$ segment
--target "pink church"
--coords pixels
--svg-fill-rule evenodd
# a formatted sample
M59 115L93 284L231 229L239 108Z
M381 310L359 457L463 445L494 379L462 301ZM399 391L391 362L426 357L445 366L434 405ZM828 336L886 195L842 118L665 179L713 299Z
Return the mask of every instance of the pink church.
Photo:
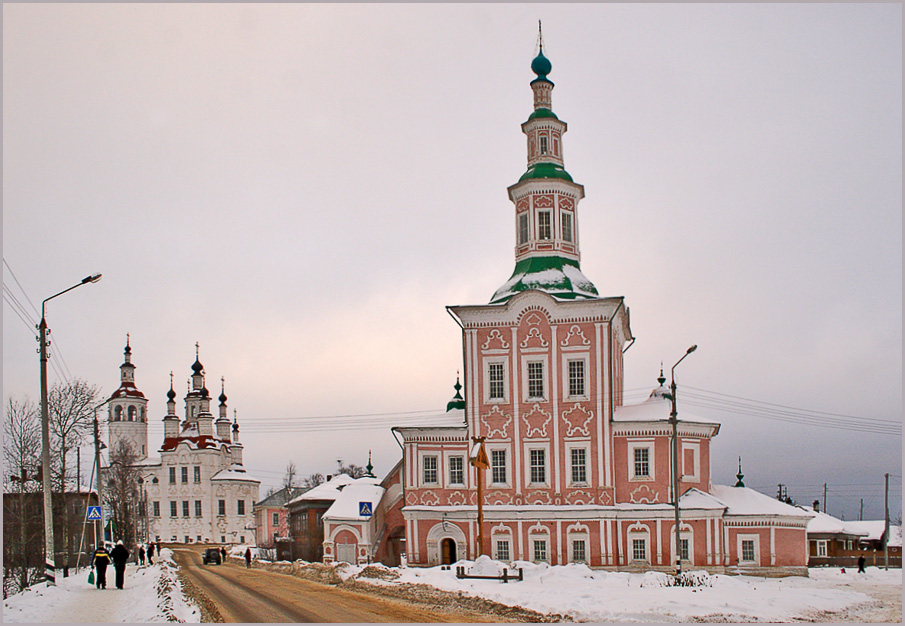
M404 534L408 564L429 566L487 554L501 561L544 561L556 566L577 561L596 568L675 571L675 495L672 490L672 403L662 377L646 402L623 406L623 353L633 339L629 311L622 297L602 297L580 268L578 205L585 191L564 169L563 136L568 126L552 110L551 64L541 50L531 65L534 109L521 127L527 138L527 170L508 191L515 208L515 270L487 304L447 307L463 330L465 400L451 403L443 426L393 428L403 447L403 461L384 482L401 484L401 496L383 504L387 519L398 519L399 529L386 528L385 536ZM738 571L768 575L807 575L806 513L743 486L718 486L711 483L711 443L721 425L691 417L683 409L677 426L680 508L680 553L682 566L718 572ZM479 472L471 463L477 437L484 440L487 468ZM477 520L478 474L483 476L483 522L479 552Z

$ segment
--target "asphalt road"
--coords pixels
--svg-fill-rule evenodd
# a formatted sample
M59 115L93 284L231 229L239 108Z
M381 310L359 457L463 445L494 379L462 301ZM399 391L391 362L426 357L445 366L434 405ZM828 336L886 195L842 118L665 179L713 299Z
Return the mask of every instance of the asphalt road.
M224 622L235 623L263 622L271 623L319 622L369 623L378 622L475 622L475 615L457 614L440 614L396 600L359 594L332 586L319 584L289 575L255 569L246 569L244 565L230 562L219 565L202 565L200 552L189 549L175 549L174 559L192 584L204 592L217 607Z

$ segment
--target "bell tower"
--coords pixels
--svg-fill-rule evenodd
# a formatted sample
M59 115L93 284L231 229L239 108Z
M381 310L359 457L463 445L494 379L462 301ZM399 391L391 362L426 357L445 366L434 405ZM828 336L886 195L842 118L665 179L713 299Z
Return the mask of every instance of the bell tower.
M124 352L124 363L120 366L121 374L121 385L112 395L108 401L108 422L110 446L110 451L114 450L118 440L124 440L130 443L138 461L147 458L148 427L147 422L147 400L142 392L137 389L134 376L135 368L131 361L130 337L127 333L127 342Z

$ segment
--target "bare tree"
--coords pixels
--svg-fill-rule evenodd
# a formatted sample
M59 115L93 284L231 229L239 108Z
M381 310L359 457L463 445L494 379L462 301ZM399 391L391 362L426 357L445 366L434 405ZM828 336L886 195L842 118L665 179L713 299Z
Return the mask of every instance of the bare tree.
M112 529L116 535L113 539L121 539L126 546L136 543L141 508L139 482L140 473L135 464L138 458L130 442L120 438L111 448L109 466L105 469L104 488L104 501L111 513Z
M298 473L297 468L294 462L290 461L286 467L286 469L282 485L283 488L288 488L290 492L298 487Z
M4 543L4 582L8 579L21 590L27 587L35 579L30 580L29 571L33 570L32 575L34 579L42 554L34 548L38 536L43 537L34 524L27 524L26 501L25 493L38 491L37 471L40 466L41 440L40 422L37 408L27 397L22 401L9 397L7 403L4 427L4 491L11 492L14 483L20 495L17 503L4 501L4 524L10 527L18 526L17 538L13 542L11 535L6 535ZM8 587L4 584L5 593Z
M346 474L353 478L360 478L367 475L367 470L364 468L351 463L347 465L341 465L337 471L337 473L342 474Z
M325 481L324 475L320 473L314 473L302 480L302 486L308 488L312 488L324 483Z
M83 442L93 423L93 409L99 394L99 388L80 379L75 379L67 383L55 383L48 393L48 414L50 430L54 440L54 451L58 465L56 469L60 493L66 493L66 463L68 453Z

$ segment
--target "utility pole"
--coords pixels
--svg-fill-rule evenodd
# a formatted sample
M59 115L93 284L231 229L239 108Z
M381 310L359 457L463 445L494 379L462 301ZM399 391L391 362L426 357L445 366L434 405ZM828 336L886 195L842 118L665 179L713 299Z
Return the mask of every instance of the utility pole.
M823 512L827 514L827 483L824 483L823 505Z
M672 427L672 484L675 527L675 536L674 553L676 561L676 575L681 574L681 551L680 528L679 485L679 467L678 458L679 454L678 435L678 425L676 399L675 369L686 357L697 349L696 344L688 348L686 352L675 364L671 369L671 384L670 388L671 410L669 420Z
M859 521L863 521L863 498L861 498L860 501L859 517Z
M94 407L94 420L93 427L95 454L96 474L96 482L98 502L102 512L101 519L95 523L96 528L95 532L97 537L102 537L103 529L103 509L100 455L100 445L97 412L98 407ZM95 548L98 545L96 541Z
M885 507L884 530L884 552L885 568L888 572L889 560L889 552L888 548L889 532L889 473L885 473Z
M477 485L477 541L476 558L483 554L483 494L484 470L489 469L489 463L484 446L485 437L471 437L474 444L469 460L472 465L476 467Z

